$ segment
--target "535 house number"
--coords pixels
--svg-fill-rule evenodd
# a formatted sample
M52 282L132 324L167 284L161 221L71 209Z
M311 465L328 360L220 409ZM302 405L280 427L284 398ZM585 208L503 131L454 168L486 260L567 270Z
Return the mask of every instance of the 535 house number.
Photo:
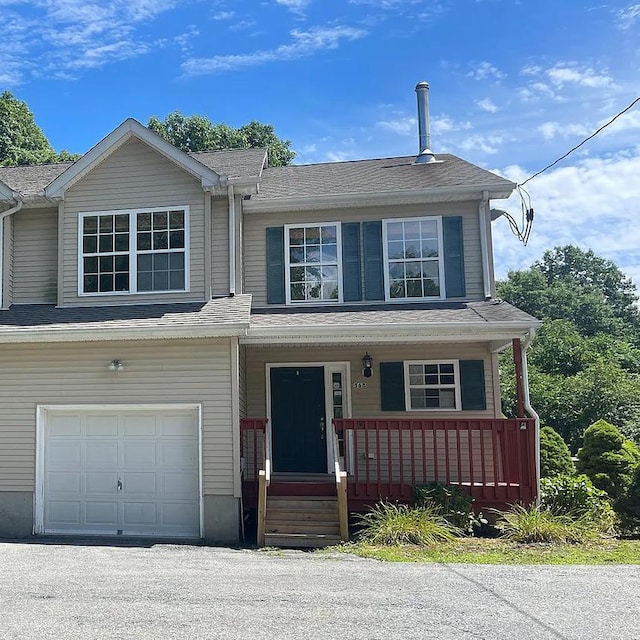
M365 382L354 382L352 385L354 389L363 389L367 388L367 383Z

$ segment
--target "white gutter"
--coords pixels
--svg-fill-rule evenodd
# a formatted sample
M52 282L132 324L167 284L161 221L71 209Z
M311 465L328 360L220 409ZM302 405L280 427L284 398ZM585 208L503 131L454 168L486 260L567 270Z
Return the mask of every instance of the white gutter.
M483 193L478 212L480 232L481 255L484 293L484 299L489 301L492 297L490 275L489 254L487 232L487 211L489 203L489 192L485 190Z
M535 328L531 327L524 341L522 351L523 396L524 406L529 415L535 419L535 448L536 470L537 493L536 504L539 505L540 501L540 419L538 414L531 405L530 400L527 359L526 352L532 341L535 335Z
M228 217L229 231L229 295L234 296L236 292L236 223L235 200L234 184L228 184L228 195L229 213Z
M13 197L16 201L16 205L0 214L0 308L5 309L4 302L4 287L3 285L4 271L3 267L4 263L4 222L7 217L17 212L22 208L23 204L22 198L19 194L14 192Z

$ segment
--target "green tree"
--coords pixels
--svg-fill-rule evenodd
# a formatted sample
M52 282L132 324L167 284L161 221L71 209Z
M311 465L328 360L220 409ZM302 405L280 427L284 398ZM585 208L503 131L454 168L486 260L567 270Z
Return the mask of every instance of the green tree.
M565 474L570 476L576 471L567 445L560 434L551 427L545 426L540 431L540 459L541 477L547 478Z
M290 164L296 154L290 148L291 142L277 137L273 126L253 121L237 129L231 127L223 123L214 124L207 117L198 115L186 116L177 111L170 113L163 121L155 116L150 118L147 125L154 132L184 151L206 151L236 148L268 148L269 166L282 166Z
M606 492L615 505L619 501L624 498L632 481L634 472L640 461L640 452L630 441L626 440L615 426L603 420L599 420L593 424L585 431L583 447L578 451L578 459L576 465L577 471L588 476L596 487Z

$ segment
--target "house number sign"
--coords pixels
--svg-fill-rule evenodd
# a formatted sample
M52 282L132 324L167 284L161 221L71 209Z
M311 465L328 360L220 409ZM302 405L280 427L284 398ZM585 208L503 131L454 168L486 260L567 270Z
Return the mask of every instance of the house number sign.
M363 389L367 388L367 383L365 382L354 382L352 386L353 386L354 389Z

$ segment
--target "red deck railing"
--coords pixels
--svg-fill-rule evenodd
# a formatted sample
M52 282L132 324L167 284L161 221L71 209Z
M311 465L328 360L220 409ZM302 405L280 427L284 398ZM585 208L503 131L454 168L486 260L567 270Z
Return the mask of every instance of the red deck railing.
M373 500L410 500L413 486L435 481L464 487L480 504L503 504L516 501L528 503L535 499L537 486L535 456L535 422L532 418L510 419L425 420L417 419L334 419L336 430L345 432L345 460L350 474L349 497L356 501L369 502Z

